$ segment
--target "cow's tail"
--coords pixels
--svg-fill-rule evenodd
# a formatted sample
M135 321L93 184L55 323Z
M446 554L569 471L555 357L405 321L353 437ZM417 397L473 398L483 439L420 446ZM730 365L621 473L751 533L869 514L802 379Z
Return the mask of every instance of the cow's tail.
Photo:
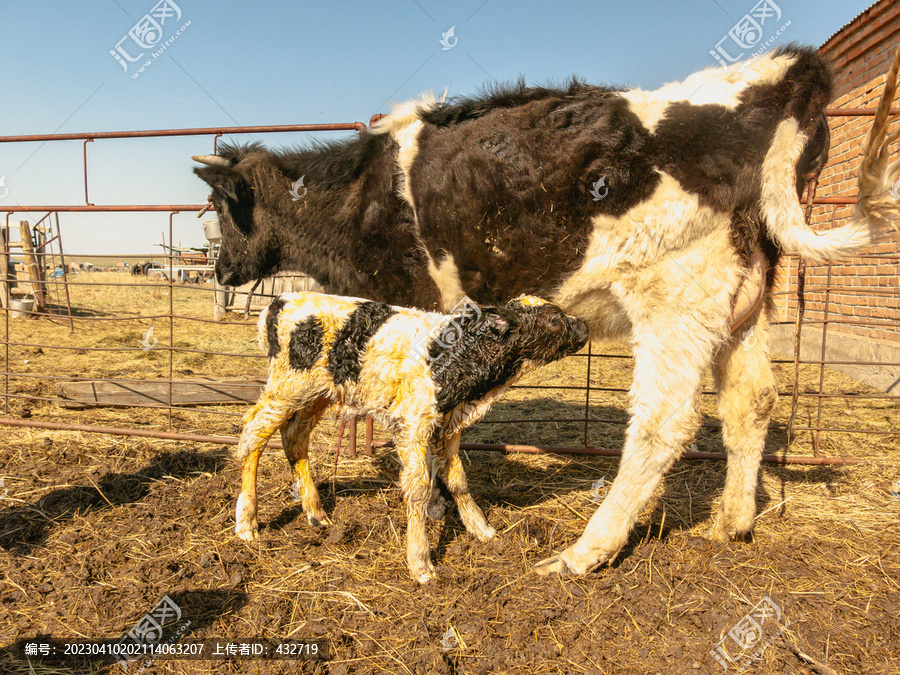
M900 215L900 161L889 162L889 145L900 137L900 130L888 135L887 131L891 122L889 110L897 89L897 81L900 70L900 49L898 49L889 71L873 125L864 144L864 154L858 178L858 199L849 225L818 233L808 228L795 192L795 168L808 139L799 130L796 120L788 118L779 123L763 166L761 206L768 230L784 249L814 261L842 258L883 239Z
M867 226L877 237L884 236L891 227L898 232L897 220L900 216L900 159L890 162L889 146L900 138L900 126L888 135L889 126L898 120L900 116L890 117L890 109L896 93L900 71L900 48L898 48L888 73L884 91L878 106L873 124L867 135L864 147L864 155L860 166L858 178L858 199L853 210L854 221Z

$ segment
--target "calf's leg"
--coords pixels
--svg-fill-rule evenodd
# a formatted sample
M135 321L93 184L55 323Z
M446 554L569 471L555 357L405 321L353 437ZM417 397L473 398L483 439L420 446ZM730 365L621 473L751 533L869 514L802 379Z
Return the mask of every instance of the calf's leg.
M294 481L301 498L302 507L310 524L316 527L330 525L331 521L325 513L320 497L311 473L308 457L309 440L312 431L319 421L327 405L324 399L313 404L309 409L298 411L281 430L282 439L285 455L291 467Z
M430 434L430 430L417 425L400 433L396 437L397 450L403 465L400 475L401 488L407 512L407 561L411 575L421 583L425 583L437 577L430 559L430 549L425 524L426 510L431 494L431 483L427 458L428 441Z
M244 426L237 449L238 457L243 460L241 489L237 502L235 520L236 520L235 533L241 539L252 541L258 539L257 504L257 473L259 458L263 448L270 437L287 423L295 411L283 402L269 396L264 391L259 401L244 417Z
M458 432L441 440L438 445L442 452L441 477L453 496L459 512L460 517L468 532L475 536L482 541L488 541L496 536L496 530L488 524L483 512L472 497L468 489L467 480L459 454L459 449L461 434Z
M758 311L733 338L724 345L714 360L713 373L719 396L719 412L722 419L722 431L728 459L725 487L717 515L710 531L711 538L725 542L744 535L753 528L756 510L755 495L760 463L770 418L777 399L777 392L768 354L768 322L764 311Z

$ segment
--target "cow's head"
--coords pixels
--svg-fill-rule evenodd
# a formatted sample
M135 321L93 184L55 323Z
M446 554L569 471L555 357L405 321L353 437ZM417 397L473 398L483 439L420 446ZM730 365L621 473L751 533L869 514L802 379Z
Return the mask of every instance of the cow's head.
M193 156L194 160L206 166L194 168L194 173L212 188L209 199L218 213L222 240L215 267L216 277L220 284L238 286L271 273L279 269L280 260L276 259L280 248L277 244L278 228L267 220L257 206L257 188L262 158L251 152L254 148L223 148L222 155L207 155Z

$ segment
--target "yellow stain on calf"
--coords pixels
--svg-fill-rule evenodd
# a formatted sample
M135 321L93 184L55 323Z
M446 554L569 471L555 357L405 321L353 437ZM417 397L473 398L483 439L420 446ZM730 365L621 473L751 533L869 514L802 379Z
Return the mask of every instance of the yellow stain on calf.
M535 296L525 295L521 295L514 300L518 302L524 307L537 306L548 304L548 301L541 298Z

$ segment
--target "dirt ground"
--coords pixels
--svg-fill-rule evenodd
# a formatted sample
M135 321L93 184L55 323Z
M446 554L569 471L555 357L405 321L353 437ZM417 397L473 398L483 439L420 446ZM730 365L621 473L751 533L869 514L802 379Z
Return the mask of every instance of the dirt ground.
M678 461L617 559L582 578L542 578L530 571L535 562L575 541L615 477L618 459L465 452L464 462L473 494L501 536L485 545L466 533L453 507L428 529L440 580L422 589L407 575L404 544L405 514L397 482L398 466L391 450L378 450L375 457L334 458L335 423L327 419L314 437L313 462L332 527L317 531L308 524L288 482L289 470L279 450L265 453L260 466L260 543L251 547L233 537L233 509L241 473L229 446L13 427L0 428L0 673L122 673L110 660L24 657L23 642L41 635L90 641L124 636L166 596L180 608L180 620L164 625L164 639L180 630L181 643L209 638L318 640L328 658L317 660L157 660L142 672L181 673L880 673L900 673L900 449L895 435L823 433L820 446L824 455L860 458L862 462L841 466L764 465L757 494L759 518L752 538L726 546L704 539L724 483L724 461ZM160 377L168 374L167 351L92 352L90 346L126 347L142 337L151 320L109 321L71 335L52 320L11 320L11 342L87 348L85 353L48 347L10 346L9 370L34 376L12 379L10 402L12 417L163 429L169 420L164 410L62 410L53 400L56 382L43 375ZM575 419L584 412L584 391L517 389L497 405L488 420L466 433L465 441L582 445L583 422L488 423L513 419ZM195 329L178 325L172 335L196 351L175 353L174 371L225 376L260 371L263 361L212 356L205 351L253 351L252 326ZM591 362L591 417L589 442L600 447L621 447L625 418L623 394L599 389L627 386L631 363L622 357ZM898 403L862 398L823 406L823 427L897 429ZM173 412L173 427L201 433L235 435L242 408L230 405L225 416L189 410ZM586 359L572 358L534 375L531 383L565 385L583 381ZM770 433L767 451L812 454L812 434L803 431L790 441L777 429ZM698 449L721 451L712 396L706 396ZM826 390L867 393L842 374L826 372ZM798 425L814 421L818 412L810 399L802 399ZM784 426L789 415L789 397L782 395L773 425ZM818 385L817 366L802 371L802 387ZM779 390L790 390L791 368L779 366ZM719 647L735 660L725 669L711 653ZM156 302L167 304L167 290L153 289ZM169 329L153 320L164 339Z

